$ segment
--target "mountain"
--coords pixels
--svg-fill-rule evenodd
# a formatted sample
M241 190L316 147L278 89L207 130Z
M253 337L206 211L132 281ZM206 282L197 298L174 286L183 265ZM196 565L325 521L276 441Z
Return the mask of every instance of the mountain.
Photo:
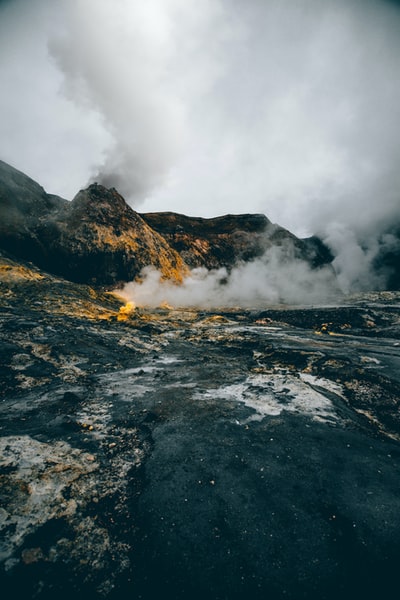
M48 251L45 264L39 265L76 282L109 285L134 279L142 268L150 264L159 269L164 277L179 282L187 270L185 263L177 252L170 247L163 237L149 227L139 214L130 208L115 189L108 189L93 183L85 190L81 190L68 205L45 221L41 221L36 231L38 236Z
M250 261L261 256L272 246L289 248L288 258L302 258L314 268L330 263L333 258L328 249L318 238L300 239L285 229L273 223L263 214L227 215L210 219L198 218L167 212L139 214L131 208L114 188L108 189L96 183L79 192L71 202L47 193L40 185L8 164L0 161L0 248L18 258L30 261L42 269L76 282L102 286L113 286L135 279L144 267L151 265L160 271L163 277L179 283L191 268L202 266L211 269L222 267L232 268L236 263Z
M41 268L76 282L103 285L112 285L133 279L146 265L153 264L165 277L180 282L188 267L177 252L171 248L162 236L150 228L140 215L130 208L116 190L94 184L79 192L71 202L46 193L42 187L25 175L0 160L0 247L18 258L29 260Z
M191 268L203 266L211 269L223 266L230 268L240 261L249 261L261 256L272 246L290 245L294 252L294 256L305 260L315 267L331 262L333 259L328 250L318 238L310 238L306 240L301 240L285 229L273 223L263 214L226 215L210 219L191 217L170 212L142 213L143 219L156 231L162 235L175 250L179 252L186 262Z

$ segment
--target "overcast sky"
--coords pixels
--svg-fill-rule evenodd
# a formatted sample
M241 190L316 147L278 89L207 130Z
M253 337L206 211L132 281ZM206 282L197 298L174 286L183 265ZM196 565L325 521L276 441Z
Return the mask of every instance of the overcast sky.
M92 179L117 188L138 211L171 210L191 215L212 216L228 213L259 212L300 235L318 232L334 236L335 227L368 231L371 225L400 217L400 3L381 0L0 0L0 158L31 176L50 192L70 199Z

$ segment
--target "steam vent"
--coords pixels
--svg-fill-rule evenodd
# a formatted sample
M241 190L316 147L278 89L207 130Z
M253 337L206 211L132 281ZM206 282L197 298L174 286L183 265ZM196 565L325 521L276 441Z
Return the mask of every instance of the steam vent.
M332 251L317 237L300 239L260 214L228 215L206 220L167 212L140 214L132 210L117 191L93 183L69 201L46 193L40 185L4 162L0 162L0 587L3 599L154 600L333 600L390 598L398 587L400 551L400 314L398 230L392 223L385 235L392 242L374 258L375 279L387 285L347 295L341 287Z

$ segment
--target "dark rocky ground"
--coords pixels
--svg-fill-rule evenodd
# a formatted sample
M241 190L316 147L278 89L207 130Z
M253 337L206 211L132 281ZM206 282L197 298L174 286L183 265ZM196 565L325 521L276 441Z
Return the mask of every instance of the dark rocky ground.
M343 306L206 311L165 309L119 313L121 302L113 296L46 275L28 265L19 265L3 257L0 267L1 395L1 472L0 503L2 597L46 600L51 598L120 599L279 599L388 598L397 586L400 555L400 294L382 293L349 299Z

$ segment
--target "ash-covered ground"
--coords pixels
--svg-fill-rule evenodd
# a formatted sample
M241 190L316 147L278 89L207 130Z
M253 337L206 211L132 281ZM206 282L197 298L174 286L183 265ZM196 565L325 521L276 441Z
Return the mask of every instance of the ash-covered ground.
M397 587L400 552L400 293L377 293L347 299L341 306L281 307L249 310L141 309L120 311L121 303L116 297L58 279L3 258L1 265L1 440L0 503L2 597L45 600L63 598L152 600L156 598L197 600L385 598Z

